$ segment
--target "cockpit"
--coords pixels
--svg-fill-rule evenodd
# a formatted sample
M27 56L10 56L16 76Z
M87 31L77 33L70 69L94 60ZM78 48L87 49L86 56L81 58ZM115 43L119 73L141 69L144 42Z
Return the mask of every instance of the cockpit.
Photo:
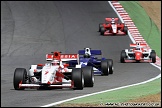
M140 48L135 48L135 50L140 50Z
M113 18L112 17L111 24L115 24L115 19Z
M54 60L50 63L53 65L60 65L60 61L58 60Z
M90 56L87 52L85 55L84 53L84 58L90 58Z

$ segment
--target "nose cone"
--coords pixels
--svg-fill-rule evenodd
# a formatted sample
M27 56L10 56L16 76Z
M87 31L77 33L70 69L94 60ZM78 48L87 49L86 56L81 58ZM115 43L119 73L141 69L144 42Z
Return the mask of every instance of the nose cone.
M143 54L139 52L135 52L135 58L136 60L140 60L142 55Z
M112 24L112 29L113 33L117 33L117 25L116 24Z

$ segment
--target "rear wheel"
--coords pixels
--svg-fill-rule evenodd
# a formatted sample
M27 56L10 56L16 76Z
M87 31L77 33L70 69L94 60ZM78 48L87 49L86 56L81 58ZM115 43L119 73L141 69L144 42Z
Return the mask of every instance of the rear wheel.
M94 78L93 67L89 66L85 66L87 67L82 67L84 79L84 86L87 87L93 87L94 83Z
M101 70L103 74L101 75L107 75L108 77L109 73L109 69L108 62L107 60L103 60L102 62L101 60Z
M81 69L79 68L74 68L72 71L72 81L74 81L74 89L81 90L83 89L84 85L84 77Z
M16 90L23 90L26 88L19 88L19 84L22 80L22 84L26 84L27 77L27 73L26 69L22 68L16 68L14 74L13 83L15 91Z
M108 59L109 72L109 74L113 74L113 60L112 59Z
M126 54L125 50L122 50L120 58L120 62L123 63L125 63Z
M155 50L152 50L151 55L150 53L151 60L152 58L152 63L155 63L156 61L156 54Z
M103 35L104 35L105 29L106 28L102 27L101 28L100 34Z

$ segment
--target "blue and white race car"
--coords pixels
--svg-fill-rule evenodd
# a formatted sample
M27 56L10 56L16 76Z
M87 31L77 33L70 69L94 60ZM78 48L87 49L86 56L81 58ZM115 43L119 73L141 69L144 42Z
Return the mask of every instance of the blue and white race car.
M84 48L84 50L79 50L78 53L80 57L79 56L79 60L81 67L92 66L93 68L94 74L106 75L113 74L113 69L114 71L113 65L113 61L112 59L108 59L104 58L103 57L99 59L97 56L98 55L102 55L102 54L101 50L91 50L91 48ZM77 61L70 61L69 64L70 67L75 67L75 66L77 63Z

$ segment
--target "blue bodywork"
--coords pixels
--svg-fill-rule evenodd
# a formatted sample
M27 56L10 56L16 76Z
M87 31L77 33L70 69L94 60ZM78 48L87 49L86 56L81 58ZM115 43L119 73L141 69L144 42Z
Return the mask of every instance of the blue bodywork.
M80 54L79 61L81 65L81 67L90 66L94 67L93 68L94 74L100 74L101 75L102 74L101 67L101 62L102 60L106 60L106 58L100 58L100 59L95 56L97 55L101 55L101 53L102 55L101 50L90 50L91 54L88 58L86 57L87 58L84 57L85 53L85 50L79 50L78 52L79 56ZM75 66L77 63L77 61L75 60L71 61L69 61L70 68L71 67L75 67Z

